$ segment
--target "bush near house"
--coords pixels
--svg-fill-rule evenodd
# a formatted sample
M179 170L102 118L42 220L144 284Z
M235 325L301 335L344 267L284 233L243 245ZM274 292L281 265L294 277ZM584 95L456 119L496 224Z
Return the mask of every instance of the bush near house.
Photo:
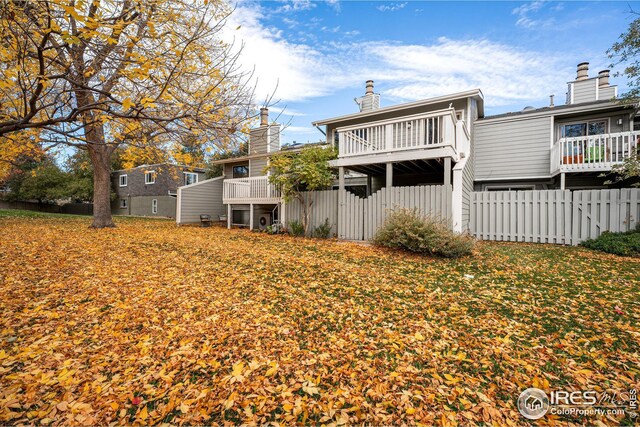
M294 220L289 222L289 226L288 230L289 234L295 237L301 237L305 235L305 231L304 227L300 221Z
M313 232L312 233L312 237L317 238L322 238L326 239L331 237L331 226L330 222L328 218L325 218L325 221L320 225L314 228Z
M373 240L375 244L386 247L403 249L418 253L440 256L448 258L457 258L471 254L475 243L474 239L468 235L453 233L443 221L425 216L415 209L407 209L403 208L392 212L387 218L384 224L377 233Z
M640 223L635 229L627 232L617 233L605 232L595 239L592 239L582 242L581 245L587 248L621 256L625 256L640 257Z

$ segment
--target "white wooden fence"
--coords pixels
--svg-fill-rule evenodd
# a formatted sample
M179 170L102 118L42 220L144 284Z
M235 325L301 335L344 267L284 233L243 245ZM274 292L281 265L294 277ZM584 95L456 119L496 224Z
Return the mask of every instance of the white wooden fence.
M613 190L583 190L579 191L557 190L474 192L472 196L472 204L470 232L479 239L488 240L568 244L576 245L582 241L597 237L604 231L620 232L635 228L640 216L640 189L615 189Z
M451 186L414 186L410 187L400 187L384 188L366 198L360 198L346 191L332 190L306 193L305 197L310 197L313 203L313 212L311 228L316 227L324 222L327 217L332 227L332 233L342 239L353 240L367 240L373 238L378 229L384 222L389 211L400 208L418 209L425 214L444 219L449 219L451 214ZM300 202L292 201L286 204L286 221L299 220L301 211Z

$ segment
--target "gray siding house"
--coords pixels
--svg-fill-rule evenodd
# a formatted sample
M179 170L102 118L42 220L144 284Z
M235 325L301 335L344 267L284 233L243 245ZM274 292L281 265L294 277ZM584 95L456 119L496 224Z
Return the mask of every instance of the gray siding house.
M569 82L565 104L547 106L485 117L483 93L478 89L380 108L380 95L374 92L373 81L367 81L365 94L356 100L359 110L355 113L312 122L325 136L325 142L338 148L338 158L329 163L338 173L337 189L350 191L357 199L388 197L385 207L393 206L396 195L407 194L426 206L430 203L417 196L418 186L435 188L450 205L443 211L455 231L470 230L473 201L478 192L500 190L587 189L608 188L602 175L637 151L640 138L640 120L635 120L636 108L616 102L617 87L609 84L609 70L600 71L595 77L589 77L588 63L580 63L575 80ZM192 190L179 199L177 223L197 222L198 213L217 212L226 217L228 226L237 224L261 227L274 221L285 223L283 203L278 190L268 182L268 157L279 150L280 125L268 124L268 111L262 109L260 126L251 131L248 156L217 161L224 166L224 177L181 188ZM373 202L367 202L368 211L341 192L337 204L343 223L355 224L372 223L376 218L371 217ZM352 217L344 213L344 207L351 204L358 213ZM412 187L404 193L393 187ZM216 200L205 203L199 199Z
M640 122L635 119L635 107L622 105L616 101L617 87L609 84L609 70L604 70L594 77L588 77L588 63L578 64L576 80L568 83L566 105L551 105L541 108L527 107L521 111L485 117L475 122L475 137L473 145L476 167L474 180L476 190L537 189L585 189L606 188L604 182L608 179L601 176L629 156L637 147L637 137L633 132L640 127Z
M203 169L165 163L165 164L144 165L134 168L115 171L111 173L112 185L117 197L112 203L112 214L121 215L167 217L176 218L176 200L178 187L187 184L196 183L205 179L205 170Z

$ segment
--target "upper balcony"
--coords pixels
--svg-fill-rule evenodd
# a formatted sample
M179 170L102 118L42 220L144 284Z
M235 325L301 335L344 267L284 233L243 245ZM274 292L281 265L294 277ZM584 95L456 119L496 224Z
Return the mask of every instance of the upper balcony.
M337 128L339 154L338 159L332 162L332 166L345 166L368 163L411 160L447 157L451 157L458 161L461 152L468 153L470 145L469 133L464 122L456 119L455 109L450 108L427 113Z
M640 131L632 131L597 135L563 138L559 139L553 146L551 150L551 174L570 172L603 172L610 171L614 165L622 163L626 159L632 156L638 149L638 142L640 138Z
M281 202L281 197L279 189L269 182L267 176L260 176L256 177L229 179L225 179L223 183L223 204L275 204Z

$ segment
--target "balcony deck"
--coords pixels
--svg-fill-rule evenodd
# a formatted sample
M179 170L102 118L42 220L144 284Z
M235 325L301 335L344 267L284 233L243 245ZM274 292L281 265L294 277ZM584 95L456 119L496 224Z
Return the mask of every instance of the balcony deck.
M281 202L281 198L280 191L268 181L268 176L260 176L256 177L229 179L225 179L223 183L223 204L276 204Z
M619 164L637 152L640 135L640 131L633 131L598 135L566 138L559 139L553 146L551 152L551 174L571 172L603 172L610 171L615 165Z
M461 152L468 153L470 142L469 133L463 121L457 120L454 109L446 109L428 113L356 125L337 128L339 153L338 158L330 163L334 167L387 162L451 157L457 160Z

